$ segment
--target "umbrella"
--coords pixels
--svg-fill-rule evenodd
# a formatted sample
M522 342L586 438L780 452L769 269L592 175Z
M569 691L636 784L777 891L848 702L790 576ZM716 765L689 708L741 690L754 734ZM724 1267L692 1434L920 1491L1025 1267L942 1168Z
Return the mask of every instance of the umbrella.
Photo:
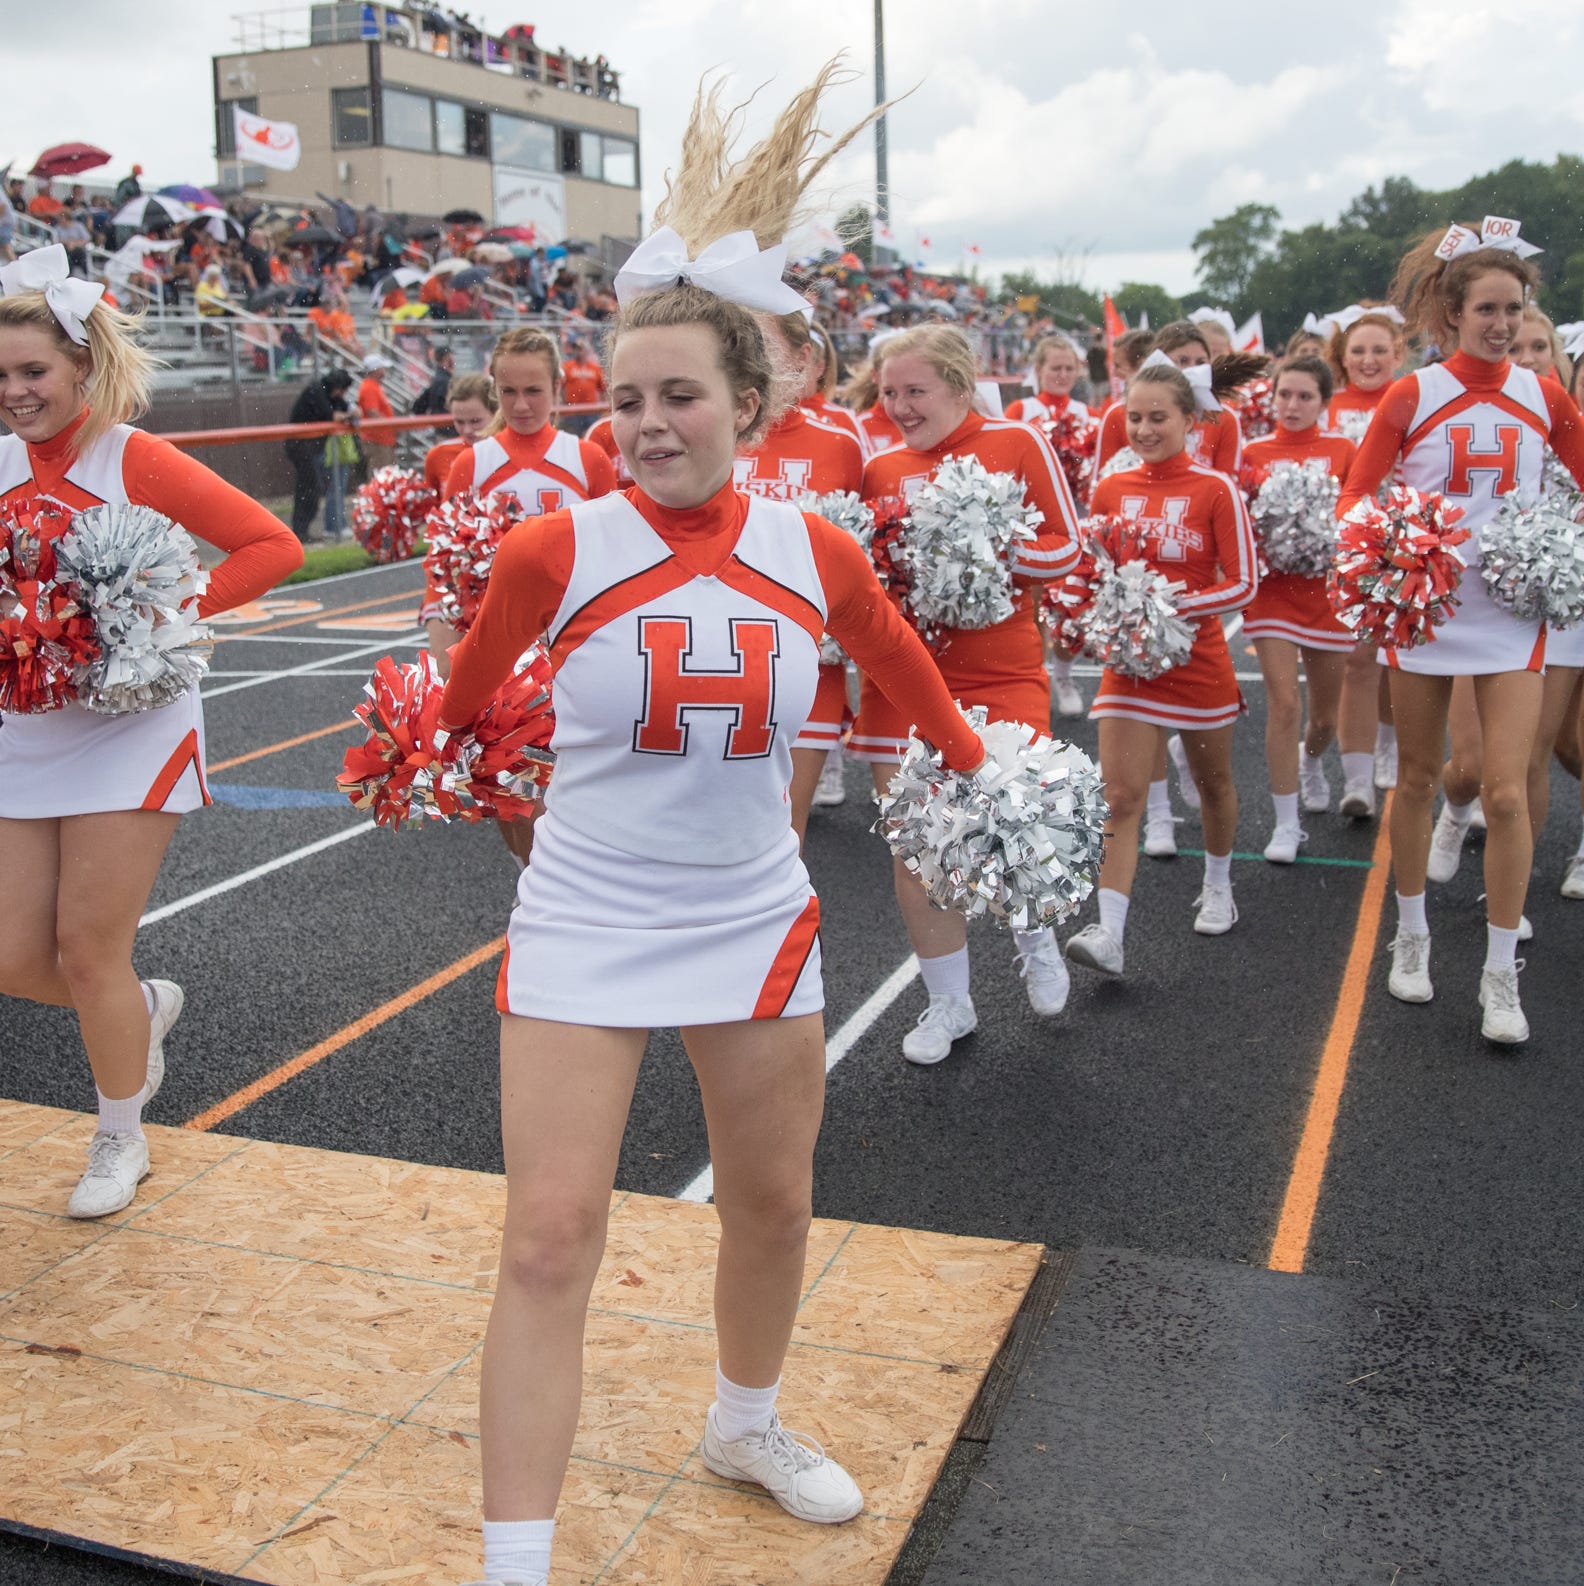
M460 256L454 256L438 262L429 273L429 279L436 275L453 274L458 273L472 268L469 260Z
M112 157L109 153L91 144L73 142L51 147L40 154L29 174L46 178L74 174L108 164Z
M337 228L342 236L349 239L357 236L361 229L360 218L356 209L348 202L317 192L316 196L332 208Z
M245 234L240 222L219 206L209 206L199 210L199 214L206 218L208 233L219 241L225 241L228 232L239 238Z
M196 209L219 209L223 207L218 197L209 189L189 184L180 184L158 188L158 195L173 197Z
M487 242L517 242L532 244L537 242L537 229L530 225L518 225L514 226L497 227L488 232L483 240Z
M431 222L421 222L406 228L406 236L413 240L422 240L441 236L441 227Z
M514 242L508 245L511 256L516 259L530 259L536 251L534 247L526 243L520 242Z
M287 303L292 298L292 289L285 286L269 286L255 293L248 299L246 306L250 312Z
M151 226L176 225L184 224L196 218L196 212L180 200L173 197L146 197L140 196L131 200L114 215L111 224L145 230Z
M470 267L454 274L453 285L458 288L465 288L480 284L490 279L490 272L486 269L475 267Z
M400 267L378 281L371 290L371 298L377 301L393 284L404 287L420 283L426 278L421 271L408 267Z
M289 231L284 239L287 246L326 244L339 243L342 239L334 232L315 223Z
M546 251L547 261L564 259L568 257L568 248L562 245L551 246Z
M477 211L470 209L463 208L448 212L442 217L445 225L484 225L484 217Z
M393 320L410 320L427 316L430 312L429 305L422 303L407 303L392 311L389 317Z
M472 255L475 260L488 263L498 263L510 260L513 256L512 248L508 244L485 242L476 246L472 251Z

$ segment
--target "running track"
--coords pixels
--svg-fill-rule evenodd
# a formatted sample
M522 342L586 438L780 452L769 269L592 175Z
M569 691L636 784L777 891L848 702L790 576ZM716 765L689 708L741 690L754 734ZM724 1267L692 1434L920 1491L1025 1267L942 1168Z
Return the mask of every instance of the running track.
M1253 658L1233 641L1252 713L1237 735L1237 777L1244 804L1234 875L1242 923L1219 941L1191 934L1199 860L1142 861L1128 933L1128 979L1112 985L1078 972L1067 1013L1049 1022L1028 1013L1005 937L977 927L972 937L980 1030L934 1070L903 1064L897 1046L922 1004L856 765L844 807L814 812L807 854L822 905L832 1075L817 1170L817 1214L1317 1276L1431 1305L1498 1306L1546 1317L1571 1313L1584 1295L1576 1168L1584 1095L1578 1024L1584 906L1559 899L1555 882L1577 836L1578 789L1559 775L1528 910L1537 930L1521 985L1534 1039L1515 1057L1482 1045L1474 996L1483 949L1478 846L1431 902L1438 998L1424 1009L1396 1005L1384 990L1392 911L1378 828L1315 815L1304 863L1275 868L1256 857L1269 828L1261 745L1262 697ZM419 569L405 565L283 590L272 609L225 631L205 694L214 807L181 823L137 944L139 971L181 981L188 996L152 1121L498 1172L493 980L515 874L494 831L465 825L390 836L330 796L362 681L378 654L411 655ZM623 1152L619 1187L648 1193L708 1195L708 1155L692 1080L674 1034L653 1038ZM85 1109L93 1097L72 1019L56 1011L0 999L0 1090L20 1100ZM0 1537L0 1582L155 1582L156 1574ZM1576 1559L1557 1557L1530 1579L1575 1579ZM1084 721L1065 730L1093 752L1094 728ZM1192 819L1179 828L1184 849L1198 847Z

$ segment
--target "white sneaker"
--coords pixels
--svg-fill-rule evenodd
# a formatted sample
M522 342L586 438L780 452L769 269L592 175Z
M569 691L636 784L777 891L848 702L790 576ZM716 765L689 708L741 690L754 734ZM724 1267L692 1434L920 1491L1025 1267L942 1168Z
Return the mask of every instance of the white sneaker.
M1350 818L1361 819L1373 818L1376 812L1375 789L1367 783L1349 780L1345 785L1339 808L1341 814Z
M1197 911L1193 927L1196 933L1215 936L1228 933L1237 920L1238 915L1231 886L1213 886L1205 884L1196 900Z
M1411 932L1400 927L1391 945L1393 960L1388 983L1389 993L1398 1000L1413 1003L1428 1003L1433 997L1433 989L1429 974L1430 936L1428 932Z
M1038 947L1030 951L1018 950L1015 956L1018 971L1023 979L1029 1003L1034 1013L1048 1017L1060 1014L1066 1006L1070 988L1070 976L1060 947L1051 935Z
M1151 858L1176 857L1178 850L1175 829L1178 820L1168 811L1158 811L1146 810L1144 837L1144 853Z
M973 1032L977 1026L976 1013L971 998L966 996L932 995L928 1005L920 1016L914 1029L905 1036L902 1043L902 1051L906 1060L922 1066L937 1064L948 1056L953 1042Z
M1169 759L1177 774L1179 793L1185 806L1196 814L1201 809L1201 797L1189 767L1185 750L1180 735L1171 734L1167 742Z
M839 752L832 751L827 756L812 797L812 805L819 807L839 806L845 802L846 794L843 759Z
M1122 976L1124 964L1124 951L1122 942L1105 926L1097 922L1085 927L1068 940L1065 947L1066 957L1073 962L1109 976Z
M713 1404L707 1415L700 1457L707 1468L720 1477L759 1484L786 1510L796 1518L822 1524L840 1523L859 1515L864 1501L855 1480L811 1439L785 1430L776 1414L766 1429L729 1442L719 1436Z
M1584 899L1584 854L1578 854L1569 860L1559 888L1562 897L1570 899Z
M1308 841L1308 834L1296 824L1278 824L1263 851L1264 858L1271 863L1289 864L1294 863L1302 846Z
M1534 929L1532 923L1527 915L1523 914L1520 918L1517 940L1521 943L1532 941L1534 937Z
M1470 830L1487 831L1488 825L1482 802L1476 800L1469 824Z
M178 984L162 980L150 980L143 983L153 997L154 1005L150 1015L150 1036L144 1097L144 1103L151 1101L160 1088L165 1072L163 1045L165 1039L183 1011L185 994Z
M1482 1034L1489 1041L1505 1044L1521 1044L1529 1039L1529 1027L1520 1005L1518 990L1518 973L1524 966L1523 960L1517 960L1512 968L1483 969L1478 1000L1483 1011Z
M1427 865L1427 879L1440 884L1453 880L1459 868L1468 828L1450 815L1450 806L1444 803L1434 826Z
M138 1184L149 1174L150 1166L146 1140L142 1134L118 1133L96 1133L90 1143L88 1165L68 1203L67 1215L74 1218L88 1219L100 1217L122 1210L134 1199Z
M1382 790L1394 789L1397 785L1398 773L1398 749L1395 738L1388 747L1375 749L1373 757L1373 777L1375 788Z
M1308 757L1300 754L1300 799L1302 810L1311 813L1320 813L1329 810L1331 798L1331 790L1322 760L1311 762Z
M1082 718L1086 709L1081 693L1070 678L1053 677L1052 683L1054 703L1058 715L1065 718Z

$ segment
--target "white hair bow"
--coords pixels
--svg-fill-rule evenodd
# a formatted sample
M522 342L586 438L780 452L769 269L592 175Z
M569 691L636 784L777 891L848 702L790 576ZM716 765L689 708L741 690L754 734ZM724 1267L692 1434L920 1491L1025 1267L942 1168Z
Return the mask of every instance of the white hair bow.
M52 313L70 339L78 345L88 346L85 319L104 294L105 286L71 277L64 245L55 244L29 251L14 261L0 267L0 296L10 296L33 291L42 292Z
M1307 311L1300 330L1304 333L1328 340L1338 327L1335 316L1317 316L1311 311Z
M1446 262L1481 249L1512 252L1520 258L1527 258L1544 251L1519 237L1521 222L1516 219L1486 215L1477 234L1468 228L1455 224L1450 227L1435 251L1437 257Z
M785 243L761 251L752 230L743 230L724 236L704 249L696 260L689 258L684 240L672 227L660 227L635 249L615 277L614 287L618 302L624 303L645 292L664 289L685 281L741 306L776 314L801 313L812 320L813 306L782 279L787 253Z
M1387 304L1366 306L1354 304L1334 312L1328 318L1337 331L1345 332L1366 315L1382 317L1400 327L1406 325L1402 312L1393 305Z
M1193 393L1196 409L1201 412L1222 410L1222 405L1212 390L1213 372L1209 364L1197 365L1179 369L1172 359L1163 352L1156 349L1139 367L1163 366L1175 369L1186 378Z
M1572 359L1577 359L1584 354L1584 321L1559 324L1555 327L1557 335L1561 338L1564 354Z
M1215 323L1224 328L1229 338L1235 342L1237 334L1236 322L1231 312L1223 308L1202 307L1191 312L1188 316L1189 321L1194 324Z

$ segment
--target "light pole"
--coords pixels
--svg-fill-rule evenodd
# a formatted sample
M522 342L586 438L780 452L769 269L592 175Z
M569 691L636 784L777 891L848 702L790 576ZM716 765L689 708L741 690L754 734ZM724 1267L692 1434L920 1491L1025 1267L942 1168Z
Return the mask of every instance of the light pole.
M882 112L875 125L876 168L876 197L875 214L877 227L889 223L889 191L887 161L887 116ZM883 0L874 0L874 55L875 105L883 105L886 97L885 86ZM878 253L878 245L872 241L872 249Z

